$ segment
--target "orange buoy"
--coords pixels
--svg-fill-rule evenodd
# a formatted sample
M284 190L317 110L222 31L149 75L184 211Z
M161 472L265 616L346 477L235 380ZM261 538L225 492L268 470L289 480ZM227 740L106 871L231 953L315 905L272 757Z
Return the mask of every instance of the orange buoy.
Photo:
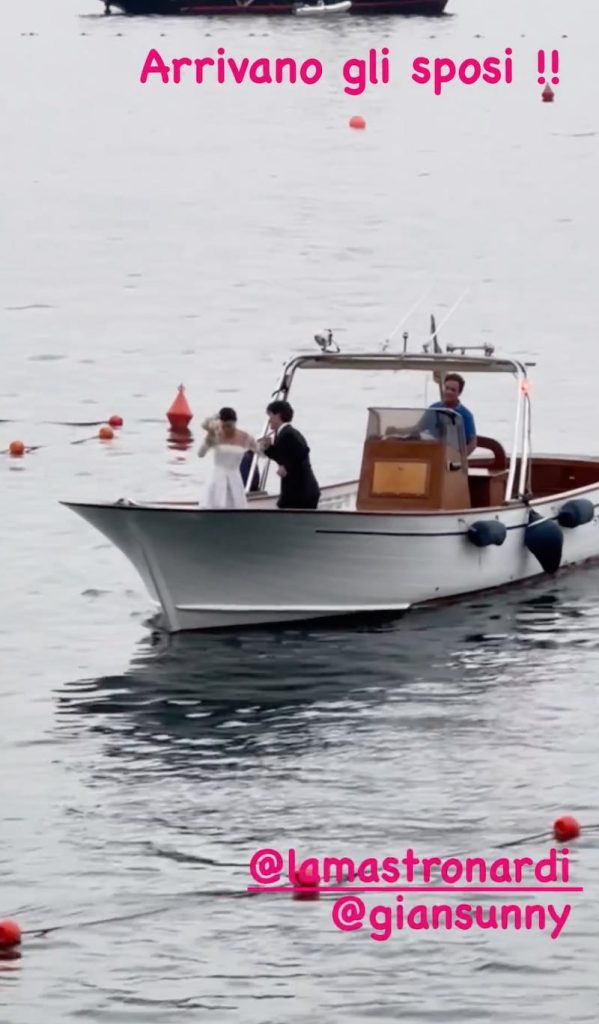
M553 102L554 98L554 92L548 82L544 88L542 94L542 101L547 103L548 102Z
M12 457L20 457L24 455L25 451L25 446L23 442L19 440L15 440L10 443L9 448L9 452Z
M10 920L0 921L0 949L6 949L20 944L22 936L21 930L17 922Z
M114 432L111 426L105 424L100 427L98 434L99 438L103 440L109 440L114 438Z
M350 118L349 125L351 128L358 129L366 129L366 123L365 118L359 115L355 115Z
M555 821L553 827L553 831L555 839L560 842L565 842L580 836L581 828L578 822L573 816L565 815Z
M193 416L190 408L184 393L184 386L180 385L176 396L167 413L167 418L172 429L177 432L184 432L188 426Z
M297 900L312 900L319 899L320 894L319 887L319 877L316 871L310 866L305 867L301 865L298 870L296 876L296 883L297 887L293 894L293 898Z
M118 415L112 415L108 421L109 425L114 428L118 428L123 426L123 418Z

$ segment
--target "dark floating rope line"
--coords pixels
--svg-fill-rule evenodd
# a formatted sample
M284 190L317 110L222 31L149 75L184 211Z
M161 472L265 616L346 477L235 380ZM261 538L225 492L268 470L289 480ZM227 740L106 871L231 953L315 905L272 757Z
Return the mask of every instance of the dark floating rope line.
M23 453L26 454L50 448L55 448L61 446L74 446L90 442L90 441L99 439L97 434L88 437L67 441L53 443L33 445L24 445L24 449ZM9 447L0 451L0 455L9 455L11 452L10 445Z
M174 909L177 902L183 898L205 898L209 899L223 897L238 898L255 895L244 891L219 890L209 891L199 890L172 895L170 904L124 915L117 915L106 918L80 922L72 922L68 924L60 924L43 928L35 928L22 930L22 936L26 935L38 937L44 937L50 933L68 928L78 928L91 927L132 920L139 918L168 912Z

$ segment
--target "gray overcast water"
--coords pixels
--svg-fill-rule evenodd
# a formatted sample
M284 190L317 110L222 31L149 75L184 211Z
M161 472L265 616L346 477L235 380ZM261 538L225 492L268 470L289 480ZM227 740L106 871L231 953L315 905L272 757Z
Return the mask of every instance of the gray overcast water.
M467 288L467 294L440 333L441 342L489 343L532 362L534 448L599 454L596 408L598 298L598 126L596 52L599 18L596 0L452 0L443 19L104 18L96 0L4 0L1 25L0 208L0 449L16 438L39 448L19 461L2 456L2 529L0 533L0 917L16 917L24 929L57 928L43 938L25 936L20 959L0 960L1 1024L137 1024L398 1021L580 1024L597 1020L599 831L586 832L571 847L572 912L558 940L539 930L397 931L385 943L334 928L331 896L301 904L286 894L244 898L250 855L260 847L295 848L300 856L446 855L457 850L492 859L502 842L547 831L559 813L574 813L584 825L598 823L599 569L581 570L503 595L413 615L399 622L178 638L170 643L152 631L150 602L135 573L116 550L58 503L60 499L201 498L209 467L196 458L200 420L224 403L235 405L245 428L257 432L284 361L330 325L343 348L378 346L423 292L430 292L408 324L412 345L425 340L431 311L440 322ZM292 396L322 484L355 475L369 404L433 399L430 382L305 376ZM213 56L220 45L230 57L318 57L326 70L317 86L138 82L146 54L155 46L165 58ZM498 56L514 50L514 84L449 85L440 96L409 78L416 56ZM496 380L467 386L480 432L510 443L513 394ZM343 91L342 63L384 46L389 48L391 81L352 98ZM194 413L192 449L170 448L164 415L182 382ZM553 105L541 103L536 54L541 47L560 51L560 80ZM125 426L108 446L94 438L98 424L117 412ZM548 840L532 840L507 853L545 857ZM354 114L366 118L366 131L349 130ZM366 899L393 905L393 895Z

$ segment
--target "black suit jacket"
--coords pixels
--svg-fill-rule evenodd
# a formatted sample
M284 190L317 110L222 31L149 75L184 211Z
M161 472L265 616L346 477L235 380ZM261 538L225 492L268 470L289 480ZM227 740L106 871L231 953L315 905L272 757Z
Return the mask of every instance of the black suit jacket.
M286 470L286 475L281 478L280 497L278 503L278 508L312 509L317 507L320 496L320 489L312 469L309 456L310 449L303 435L289 424L280 429L273 443L265 450L264 454Z

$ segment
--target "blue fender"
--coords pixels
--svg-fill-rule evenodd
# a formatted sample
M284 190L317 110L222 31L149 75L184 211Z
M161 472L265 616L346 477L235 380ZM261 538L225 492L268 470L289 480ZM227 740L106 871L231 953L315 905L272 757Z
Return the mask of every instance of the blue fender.
M501 546L504 542L507 535L507 530L505 525L501 522L497 520L481 520L472 524L467 531L467 537L476 547L483 548L492 545Z
M558 523L551 519L545 519L532 509L529 514L529 521L524 534L524 544L539 562L543 570L549 574L554 574L560 568L563 546L563 533Z
M561 508L558 515L558 523L563 527L572 529L590 522L593 520L595 513L595 508L592 502L587 499L580 498L567 501Z

